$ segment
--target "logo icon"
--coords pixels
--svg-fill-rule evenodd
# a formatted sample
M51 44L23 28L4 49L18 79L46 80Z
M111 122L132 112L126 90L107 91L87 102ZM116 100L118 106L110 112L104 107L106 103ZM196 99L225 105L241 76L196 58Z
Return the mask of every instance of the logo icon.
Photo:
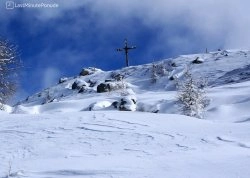
M6 9L14 9L14 2L12 1L6 1Z

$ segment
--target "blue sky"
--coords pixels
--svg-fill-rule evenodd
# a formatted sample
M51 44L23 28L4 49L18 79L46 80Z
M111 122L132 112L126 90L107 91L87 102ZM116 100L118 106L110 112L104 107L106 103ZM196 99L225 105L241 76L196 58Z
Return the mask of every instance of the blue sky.
M0 35L8 39L19 46L24 67L20 76L20 86L17 98L22 99L32 94L57 83L58 79L63 76L74 76L78 74L83 67L94 66L106 70L118 69L125 66L124 54L120 52L116 52L116 48L123 47L124 38L128 38L129 44L138 46L136 50L131 51L130 55L130 65L136 65L146 63L183 54L196 53L203 53L207 47L210 50L237 48L250 49L250 23L249 7L250 3L246 0L240 0L233 2L225 0L130 0L123 1L118 0L13 0L15 4L26 3L57 3L59 7L55 8L16 8L12 10L6 10L6 0L0 0Z

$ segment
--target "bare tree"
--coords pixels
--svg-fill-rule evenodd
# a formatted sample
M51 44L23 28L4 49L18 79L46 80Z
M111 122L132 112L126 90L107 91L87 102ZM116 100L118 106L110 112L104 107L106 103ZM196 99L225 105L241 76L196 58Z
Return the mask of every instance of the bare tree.
M177 104L179 105L181 112L185 115L199 118L203 118L203 113L205 109L206 106L208 105L209 101L205 95L206 94L204 88L205 84L204 80L200 79L195 79L191 73L190 68L188 67L184 75L184 77L183 81L178 80L177 83Z
M0 38L0 109L4 109L3 107L11 96L16 92L17 86L17 72L20 68L20 60L19 55L17 50L17 46L11 43L7 40Z

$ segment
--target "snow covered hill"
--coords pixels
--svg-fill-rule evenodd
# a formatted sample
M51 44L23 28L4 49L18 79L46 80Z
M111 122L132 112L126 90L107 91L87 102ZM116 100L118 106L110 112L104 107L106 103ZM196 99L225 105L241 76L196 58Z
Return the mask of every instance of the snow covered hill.
M29 97L12 108L8 108L9 113L0 111L0 178L14 177L45 178L81 177L102 178L110 177L121 178L241 178L248 178L250 174L249 166L250 162L250 78L250 51L231 50L203 54L185 55L177 57L139 66L133 66L114 71L104 71L94 68L83 69L78 76L60 79L57 85L46 89ZM181 115L176 104L176 97L175 78L181 79L189 64L194 76L205 78L208 82L207 93L210 103L206 110L204 119L193 118Z
M181 79L183 74L186 70L187 66L191 66L191 70L194 76L204 78L208 83L208 94L212 95L211 99L210 109L217 105L213 100L221 100L224 98L213 98L214 91L218 87L250 81L250 51L228 50L218 51L205 54L184 55L176 58L159 61L152 64L147 64L139 66L133 66L114 71L104 71L94 68L89 68L83 69L77 77L61 78L58 84L34 95L29 97L24 101L17 104L13 111L15 113L44 113L65 112L93 110L118 110L111 104L120 103L122 99L131 104L136 101L136 106L128 106L127 110L150 112L180 114L175 105L176 99L176 83L175 78ZM99 92L100 88L107 92ZM220 105L231 103L226 101Z
M154 178L184 178L182 177L203 178L248 178L250 173L249 165L250 163L250 135L249 122L235 123L219 123L177 115L163 114L100 111L88 112L81 112L29 115L25 114L11 115L5 115L0 121L0 142L0 177L6 176L9 169L9 164L11 164L10 177L51 178L73 178L77 177L100 178L141 178L145 177Z

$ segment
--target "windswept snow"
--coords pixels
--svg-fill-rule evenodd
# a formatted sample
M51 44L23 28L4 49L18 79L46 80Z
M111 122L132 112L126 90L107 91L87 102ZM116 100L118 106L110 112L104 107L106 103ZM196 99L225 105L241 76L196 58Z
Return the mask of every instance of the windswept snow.
M250 162L250 82L249 77L250 51L234 50L218 51L205 54L184 55L176 58L159 61L153 64L157 66L156 76L157 80L152 82L152 64L128 67L120 70L106 72L99 69L91 68L83 69L80 76L59 79L59 84L32 95L12 108L6 105L7 112L0 111L0 178L14 177L45 178L81 177L102 178L167 178L248 178L250 174L249 166ZM194 76L206 78L208 82L207 96L210 100L203 119L193 118L181 115L179 109L176 105L176 91L174 79L182 80L182 76L186 69L187 65L191 65L191 69ZM97 93L97 86L105 82L124 86L105 93ZM122 107L130 112L118 111Z
M205 178L218 177L223 178L238 177L247 178L250 173L249 167L250 161L250 131L249 129L250 123L231 123L221 124L178 115L123 112L112 111L114 112L103 111L101 112L84 112L50 115L46 114L38 115L9 115L1 119L0 130L1 137L0 154L1 161L0 165L1 169L1 176L5 177L10 162L12 166L12 173L20 172L24 175L15 177L74 177L78 176L83 177L130 177L157 177L161 178L170 177L180 177Z

